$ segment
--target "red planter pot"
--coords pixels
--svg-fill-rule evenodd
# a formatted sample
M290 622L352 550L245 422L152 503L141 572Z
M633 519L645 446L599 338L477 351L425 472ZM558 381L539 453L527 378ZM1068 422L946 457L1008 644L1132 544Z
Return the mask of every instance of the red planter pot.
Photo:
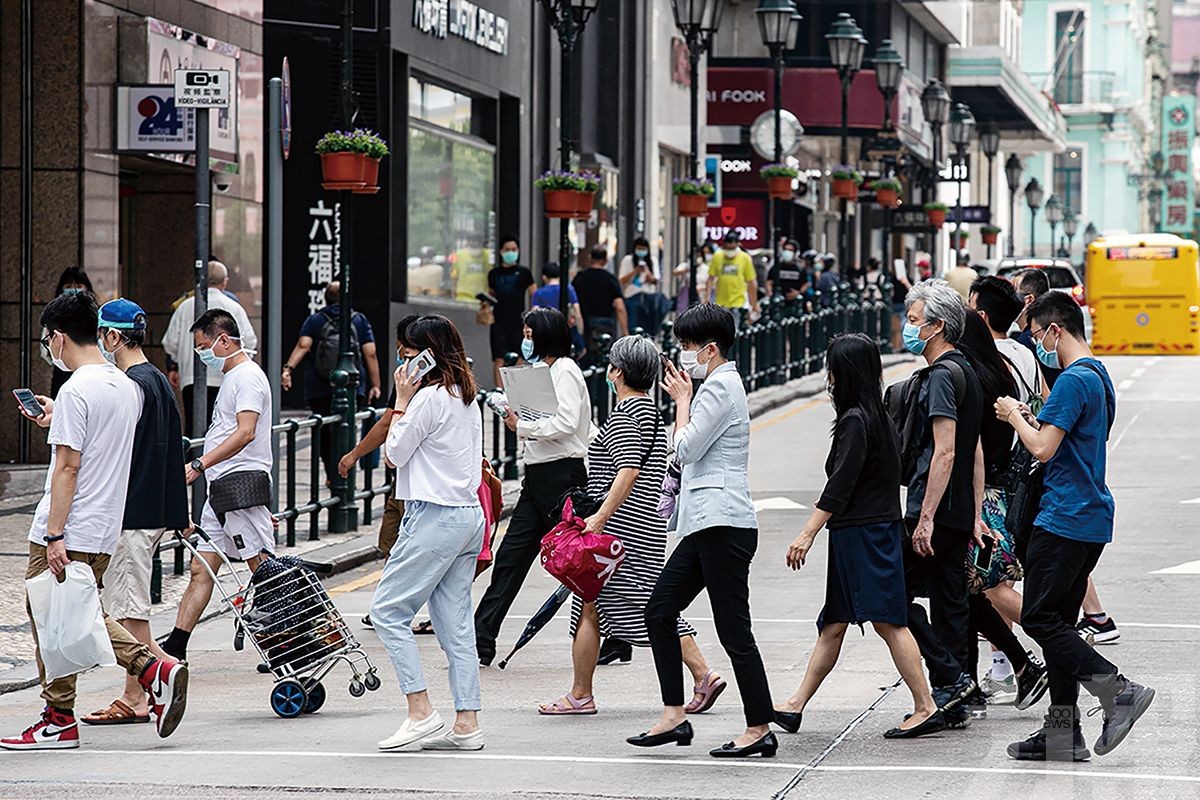
M856 200L858 195L858 185L855 181L848 179L833 179L832 184L832 194L836 198L851 200Z
M981 240L984 245L996 245L998 241L998 232L993 232L983 231L981 234Z
M364 171L363 175L364 185L360 188L352 191L356 194L375 194L379 192L378 179L381 159L366 157L364 160Z
M770 198L775 199L787 200L792 199L793 195L792 186L793 178L785 176L768 177L766 181Z
M681 194L676 196L679 216L693 218L706 216L707 212L708 196L701 194Z
M575 217L578 209L578 192L571 190L548 190L543 193L546 218L569 219Z
M877 204L889 207L895 207L898 203L898 191L894 189L875 189L875 195Z
M956 249L962 250L967 248L968 244L968 237L952 237Z
M595 192L576 192L576 209L575 218L584 220L589 219L594 205Z
M321 154L322 170L322 187L328 190L349 190L360 189L365 185L364 174L367 159L364 154L347 152Z
M939 229L943 226L945 221L947 212L944 210L930 210L926 212L931 225Z

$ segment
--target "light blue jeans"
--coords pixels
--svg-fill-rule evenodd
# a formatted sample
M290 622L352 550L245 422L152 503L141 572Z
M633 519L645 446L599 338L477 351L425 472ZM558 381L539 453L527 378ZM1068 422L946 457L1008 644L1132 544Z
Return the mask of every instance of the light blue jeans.
M484 520L480 507L449 507L423 501L407 501L398 538L388 558L370 608L371 620L395 667L401 689L407 695L426 690L417 644L410 626L421 605L428 604L434 631L449 663L449 679L457 712L481 710L479 668L471 603L471 588L483 540Z

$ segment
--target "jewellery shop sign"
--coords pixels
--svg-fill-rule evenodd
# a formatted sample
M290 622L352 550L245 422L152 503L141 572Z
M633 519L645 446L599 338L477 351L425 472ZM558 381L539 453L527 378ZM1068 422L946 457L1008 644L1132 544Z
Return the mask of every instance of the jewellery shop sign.
M477 46L500 55L506 55L508 50L509 22L505 17L483 8L469 0L413 0L412 25L421 32L442 39L452 36L463 39Z

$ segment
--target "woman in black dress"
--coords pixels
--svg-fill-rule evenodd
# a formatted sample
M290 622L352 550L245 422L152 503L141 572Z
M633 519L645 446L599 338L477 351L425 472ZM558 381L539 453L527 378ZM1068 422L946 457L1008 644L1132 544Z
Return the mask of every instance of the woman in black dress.
M887 644L894 662L913 696L914 712L898 727L887 731L886 738L911 738L943 730L944 722L935 705L921 665L920 650L906 626L906 599L902 554L901 470L898 435L882 404L882 364L875 341L863 334L844 334L831 341L827 355L829 389L836 412L832 446L826 465L828 481L811 517L788 549L786 561L793 570L802 567L818 532L825 526L830 530L826 601L817 622L819 636L800 688L776 709L776 724L792 733L799 730L803 710L837 661L847 627L869 622Z

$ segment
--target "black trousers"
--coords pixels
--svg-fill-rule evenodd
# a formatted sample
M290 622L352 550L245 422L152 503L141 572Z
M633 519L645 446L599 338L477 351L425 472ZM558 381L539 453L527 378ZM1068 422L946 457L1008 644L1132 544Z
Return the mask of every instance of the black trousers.
M541 539L557 524L554 514L563 495L571 489L584 486L587 480L584 459L564 459L540 464L527 464L521 493L505 534L495 552L490 583L476 610L474 618L477 648L481 658L495 655L496 641L505 618L540 550Z
M684 706L684 685L678 623L679 616L706 587L718 637L733 666L748 726L766 725L774 719L774 710L764 666L752 633L748 583L750 564L757 548L758 530L722 526L707 529L684 536L666 563L647 602L645 617L664 706Z
M197 433L193 431L193 384L182 387L181 391L183 402L183 425L184 435L188 438L197 438L202 437L211 421L219 387L207 387L206 405L207 405L205 429Z
M1025 571L1021 626L1042 648L1049 672L1049 692L1052 705L1073 708L1077 705L1079 684L1083 683L1090 693L1102 699L1113 697L1119 688L1118 669L1084 641L1074 628L1086 590L1088 578L1100 558L1104 545L1068 539L1036 527L1031 537L1024 565Z
M969 531L956 530L935 524L932 535L933 556L918 556L908 540L903 547L906 588L909 600L908 624L927 666L932 687L952 686L962 673L967 672L969 626L969 612L965 562L967 547L972 537ZM929 615L913 599L920 596L929 598ZM916 528L916 520L907 520L909 534Z
M986 595L980 593L970 595L968 603L969 607L970 631L968 638L968 657L969 673L978 683L978 673L979 647L977 634L981 634L993 645L1001 650L1009 660L1015 672L1019 673L1030 663L1025 649Z

